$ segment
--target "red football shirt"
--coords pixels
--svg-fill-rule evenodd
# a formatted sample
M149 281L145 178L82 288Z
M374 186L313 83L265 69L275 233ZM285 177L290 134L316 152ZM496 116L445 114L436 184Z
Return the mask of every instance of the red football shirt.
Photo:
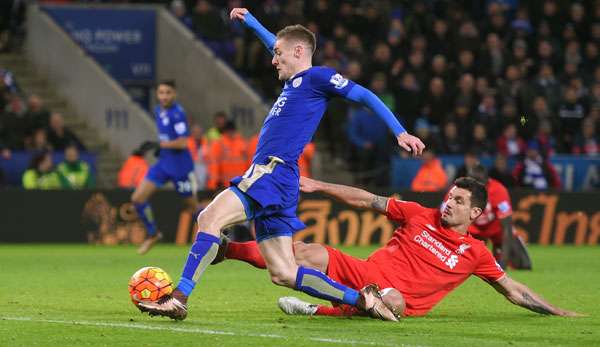
M488 193L488 202L485 209L469 228L469 232L473 235L481 239L485 239L502 240L502 229L500 220L511 215L512 213L512 207L510 197L507 189L498 181L490 178L486 186Z
M406 304L405 314L413 316L426 314L446 295L473 274L491 283L502 278L505 274L483 242L479 241L468 234L463 235L441 225L441 215L438 209L425 208L417 203L390 199L387 206L387 216L390 220L402 223L402 227L398 228L386 246L376 251L367 260L376 264L382 272L382 276L403 294Z

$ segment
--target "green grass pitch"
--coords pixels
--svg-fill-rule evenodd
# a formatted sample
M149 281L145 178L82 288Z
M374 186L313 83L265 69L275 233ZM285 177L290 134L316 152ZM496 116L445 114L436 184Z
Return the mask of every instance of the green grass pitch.
M271 284L267 273L240 262L231 261L209 267L191 299L188 319L181 322L141 315L128 299L127 281L136 269L149 265L162 267L177 281L188 247L161 245L145 256L137 256L133 247L107 247L80 245L0 245L0 346L310 346L507 346L549 346L562 345L585 346L600 345L600 250L596 247L530 247L535 269L531 272L510 271L510 275L526 284L556 305L588 314L582 318L568 318L541 316L512 305L481 280L473 277L452 293L426 317L405 319L399 323L382 322L366 318L294 317L284 315L276 306L277 297L293 294L308 299L303 295ZM347 252L359 256L367 256L372 248L348 248Z

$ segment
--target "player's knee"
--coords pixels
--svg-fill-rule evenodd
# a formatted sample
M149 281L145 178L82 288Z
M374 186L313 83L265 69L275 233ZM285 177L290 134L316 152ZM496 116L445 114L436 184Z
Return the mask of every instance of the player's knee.
M295 288L295 274L293 274L289 271L285 271L278 270L274 271L270 271L271 280L274 284L291 288Z
M218 221L214 218L210 212L205 210L198 214L197 219L197 223L199 231L208 232L220 232L220 226Z

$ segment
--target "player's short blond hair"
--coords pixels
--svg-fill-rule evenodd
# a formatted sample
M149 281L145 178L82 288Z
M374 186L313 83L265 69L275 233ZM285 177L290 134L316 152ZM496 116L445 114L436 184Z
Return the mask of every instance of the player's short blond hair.
M311 55L315 52L316 46L316 39L315 34L301 24L293 25L287 26L279 31L277 34L277 39L285 39L295 41L299 41L306 44L311 50Z

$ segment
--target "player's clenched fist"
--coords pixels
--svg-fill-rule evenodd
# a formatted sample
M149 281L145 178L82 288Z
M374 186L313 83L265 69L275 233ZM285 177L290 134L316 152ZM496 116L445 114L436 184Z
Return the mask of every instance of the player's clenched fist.
M242 21L244 20L244 16L249 12L246 8L234 8L230 13L230 19L232 20L237 19Z

